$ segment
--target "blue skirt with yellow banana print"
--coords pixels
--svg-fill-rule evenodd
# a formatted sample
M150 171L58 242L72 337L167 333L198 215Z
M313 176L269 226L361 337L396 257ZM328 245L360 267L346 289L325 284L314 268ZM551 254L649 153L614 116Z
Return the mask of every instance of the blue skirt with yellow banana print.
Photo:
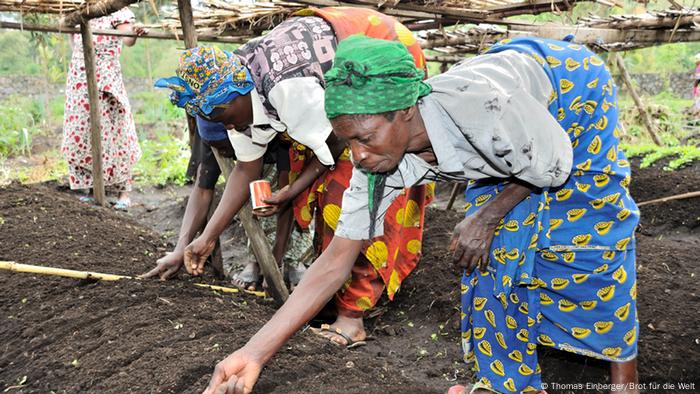
M462 278L462 340L466 362L473 362L479 380L498 392L518 392L539 390L542 385L536 347L546 346L615 362L633 359L637 352L638 321L636 311L636 281L634 231L639 219L638 209L629 194L630 172L629 164L619 147L618 111L615 85L602 60L585 47L564 41L530 38L501 41L488 52L515 50L533 57L543 67L554 87L549 109L570 137L573 149L574 167L568 181L563 186L534 192L511 211L497 228L491 248L491 258L487 273L475 272ZM504 182L471 182L466 192L466 215L471 215L486 204L504 187Z

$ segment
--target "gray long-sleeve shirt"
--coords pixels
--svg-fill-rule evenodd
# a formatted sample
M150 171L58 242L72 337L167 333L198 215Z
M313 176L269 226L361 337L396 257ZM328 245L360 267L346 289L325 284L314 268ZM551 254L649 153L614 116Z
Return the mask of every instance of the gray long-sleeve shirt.
M434 167L414 154L405 154L397 168L388 176L374 235L383 235L383 218L388 207L404 188L433 181L464 181L488 178L516 178L538 187L552 187L564 184L572 168L573 153L569 137L547 109L553 90L552 85L540 65L529 57L514 51L505 51L500 53L483 55L462 61L445 73L431 78L427 81L433 88L432 93L422 98L418 105L438 164ZM366 172L354 168L349 188L344 192L342 209L335 235L349 239L367 239L369 231L368 188Z

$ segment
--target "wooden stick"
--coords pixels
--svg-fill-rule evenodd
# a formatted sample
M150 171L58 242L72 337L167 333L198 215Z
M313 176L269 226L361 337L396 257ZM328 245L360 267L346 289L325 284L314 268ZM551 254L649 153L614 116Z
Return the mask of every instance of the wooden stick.
M81 25L83 49L89 100L89 118L91 142L92 166L93 188L93 194L97 203L102 206L106 206L102 160L102 144L101 117L99 94L96 77L96 63L94 46L92 33L88 22L83 22Z
M568 34L575 34L575 40L577 44L589 45L593 48L601 48L611 51L625 50L679 42L691 42L700 41L700 31L692 30L679 30L674 34L669 30L648 30L643 29L621 30L579 26L524 24L513 25L510 30L502 32L490 32L482 34L452 34L448 37L436 37L425 40L420 40L421 48L428 49L451 46L467 46L467 48L458 48L460 53L477 53L479 43L483 40L485 44L491 44L506 38L521 37L531 37L552 38L559 39ZM504 21L503 24L512 25L512 21Z
M7 261L0 261L0 269L16 272L30 273L65 277L79 279L92 279L110 281L114 281L122 279L134 279L133 277L129 276L99 273L95 272L83 271L40 266L23 264Z
M63 18L62 25L68 27L72 27L86 22L89 20L111 14L132 4L141 1L139 0L104 0L94 4L90 4L83 7L82 9L75 11Z
M197 46L197 34L195 28L193 17L192 8L190 0L178 0L178 7L181 26L182 27L185 45L186 48L193 48Z
M686 199L700 197L700 191L696 191L694 192L690 192L671 196L662 198L655 199L643 202L637 204L637 206L643 206L651 204L660 203L669 201Z
M449 200L446 207L446 210L451 210L457 195L460 184L456 182L455 182L452 189Z
M217 277L221 278L225 278L225 271L223 265L223 257L222 252L221 243L219 238L217 238L214 249L210 256L212 268L213 268ZM209 222L217 206L213 198L208 209L206 221Z
M130 276L110 274L87 271L82 271L42 266L25 264L8 261L0 261L0 270L5 270L20 273L29 273L43 275L57 276L76 279L85 279L111 281L122 280L139 280L139 278ZM266 293L256 291L242 290L234 288L198 283L193 283L194 286L210 289L227 293L235 293L242 292L260 297L264 297Z
M639 111L646 128L654 143L659 146L663 146L654 129L654 127L648 114L639 96L633 86L631 80L631 78L626 68L622 57L617 54L613 54L610 56L616 56L616 61L622 78Z
M279 305L283 304L289 296L289 292L284 282L283 278L276 261L272 253L266 236L258 221L253 217L252 210L248 202L239 211L238 216L251 243L251 247L258 263L265 278L271 295ZM228 180L233 167L231 161L222 157L215 148L212 148L223 175Z
M27 31L36 31L54 33L76 34L81 32L80 28L72 27L53 26L37 24L32 24L12 22L0 21L0 28ZM181 40L184 34L158 32L151 31L138 37L135 33L113 29L99 30L96 29L92 31L93 35L98 35L124 37L137 37L140 39ZM230 43L246 43L253 37L245 36L228 36L202 35L198 37L198 41Z
M197 35L194 24L191 4L189 0L178 0L178 5L179 15L183 32L185 47L188 49L197 47ZM196 119L189 114L186 114L189 134L190 147L194 140L194 136L197 132ZM214 203L212 199L212 204Z

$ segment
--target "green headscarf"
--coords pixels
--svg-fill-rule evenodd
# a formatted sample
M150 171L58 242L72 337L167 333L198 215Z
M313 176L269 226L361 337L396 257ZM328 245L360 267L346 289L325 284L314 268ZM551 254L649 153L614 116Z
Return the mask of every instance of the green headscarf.
M431 86L423 82L424 71L415 66L414 59L404 45L399 42L371 38L357 34L349 37L339 43L332 68L325 75L325 108L328 119L347 114L375 114L408 108L416 103L419 98L431 92Z
M354 35L340 42L337 48L333 66L324 76L326 84L325 93L325 110L329 119L342 115L367 114L376 114L404 109L415 105L419 98L430 93L431 86L423 82L424 71L415 66L414 59L405 46L399 42L371 38L361 35ZM368 206L370 213L369 239L373 239L379 206L382 199L386 180L386 174L368 173L368 191L369 197Z

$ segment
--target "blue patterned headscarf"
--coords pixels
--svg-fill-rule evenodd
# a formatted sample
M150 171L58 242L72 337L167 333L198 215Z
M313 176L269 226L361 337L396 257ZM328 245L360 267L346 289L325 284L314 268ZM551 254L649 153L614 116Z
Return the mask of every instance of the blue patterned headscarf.
M198 114L209 115L216 106L228 103L240 95L244 95L250 92L255 86L248 70L235 55L215 47L196 47L185 51L181 54L175 76L156 80L155 87L172 89L171 102L194 116Z

